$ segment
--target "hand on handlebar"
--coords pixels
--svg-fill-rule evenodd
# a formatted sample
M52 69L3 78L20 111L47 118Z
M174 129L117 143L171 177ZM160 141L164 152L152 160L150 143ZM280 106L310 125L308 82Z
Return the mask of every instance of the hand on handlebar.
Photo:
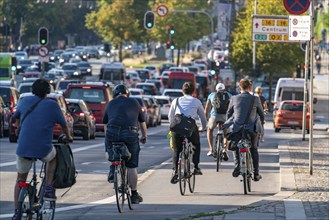
M58 137L58 142L61 143L65 143L63 144L68 143L72 143L73 142L73 138L71 136L67 137L66 135L62 134Z
M200 128L202 127L198 128L199 133L204 132L208 129L204 128Z
M146 142L147 137L146 136L142 136L140 139L140 142L143 144L147 143Z

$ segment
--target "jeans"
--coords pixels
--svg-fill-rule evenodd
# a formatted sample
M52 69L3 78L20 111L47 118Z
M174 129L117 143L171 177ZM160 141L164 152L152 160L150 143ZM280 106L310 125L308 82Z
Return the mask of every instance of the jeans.
M254 132L250 133L248 134L250 134L251 142L251 146L250 150L253 162L254 172L256 174L260 173L259 172L259 156L257 146L258 139L259 137L258 133ZM240 168L240 160L239 149L235 149L237 150L233 151L234 155L234 158L235 168Z
M200 138L198 129L196 125L195 126L194 130L191 136L191 137L186 138L192 143L193 147L193 162L195 167L197 167L200 161ZM182 141L184 140L184 136L182 136L173 132L172 131L173 150L174 148L173 159L173 169L177 171L179 156L182 150Z
M134 168L138 167L139 159L139 154L140 150L139 139L138 135L139 135L138 131L127 128L123 128L119 126L108 126L106 133L105 143L106 151L107 153L112 147L112 142L118 142L120 141L125 142L131 154L131 158L126 163L126 167L130 168Z

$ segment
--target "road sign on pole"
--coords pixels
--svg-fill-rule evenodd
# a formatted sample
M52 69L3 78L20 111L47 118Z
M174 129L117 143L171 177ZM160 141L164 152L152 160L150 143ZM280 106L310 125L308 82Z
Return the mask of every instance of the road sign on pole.
M289 40L298 41L309 41L311 38L311 17L309 16L289 16Z
M167 15L169 11L167 7L164 5L159 5L156 10L157 14L162 17L166 16Z
M291 14L298 15L302 14L307 11L310 5L310 0L283 0L284 6L287 11Z

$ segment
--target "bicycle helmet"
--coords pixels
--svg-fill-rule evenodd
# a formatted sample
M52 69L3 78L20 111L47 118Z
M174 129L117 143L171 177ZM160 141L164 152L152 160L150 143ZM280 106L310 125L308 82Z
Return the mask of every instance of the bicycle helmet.
M116 86L115 87L113 91L113 98L116 98L118 95L127 94L128 98L130 93L128 89L125 85L121 84L120 84Z
M216 91L220 91L225 90L225 85L222 83L218 83L216 86Z

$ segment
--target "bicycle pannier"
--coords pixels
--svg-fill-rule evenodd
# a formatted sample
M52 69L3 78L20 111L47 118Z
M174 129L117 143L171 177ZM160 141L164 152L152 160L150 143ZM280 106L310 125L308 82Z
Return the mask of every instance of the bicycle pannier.
M112 147L111 147L107 149L108 155L108 160L112 162L115 161L119 161L120 159L120 154L122 160L128 160L131 158L131 154L128 148L124 142L119 142L115 143L116 142L112 143Z
M73 154L71 149L69 145L67 144L55 144L56 152L56 156L57 162L56 169L54 177L54 182L53 186L60 189L70 187L76 183L76 178L77 174L74 162Z
M194 130L195 126L195 120L191 118L181 114L177 114L174 116L174 120L170 123L170 129L171 131L183 136L190 137L192 134Z

